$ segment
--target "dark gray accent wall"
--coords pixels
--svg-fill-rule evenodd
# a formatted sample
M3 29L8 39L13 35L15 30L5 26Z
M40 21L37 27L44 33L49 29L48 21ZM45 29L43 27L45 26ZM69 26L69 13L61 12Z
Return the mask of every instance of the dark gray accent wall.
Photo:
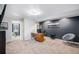
M52 34L53 36L53 34L57 36L55 37L61 38L64 34L69 33L74 33L78 35L79 37L79 16L75 16L77 17L73 17L61 19L57 22L59 23L58 27L53 27L49 28L48 26L49 25L44 22L42 24L43 28L42 26L42 31L47 33L47 36L50 36Z

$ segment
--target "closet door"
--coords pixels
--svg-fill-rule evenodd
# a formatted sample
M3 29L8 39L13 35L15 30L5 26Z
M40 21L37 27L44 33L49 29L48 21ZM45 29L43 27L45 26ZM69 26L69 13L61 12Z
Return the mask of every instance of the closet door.
M5 38L6 40L5 35L6 34L5 31L0 31L0 54L4 54L5 52L5 47L6 49L5 43Z

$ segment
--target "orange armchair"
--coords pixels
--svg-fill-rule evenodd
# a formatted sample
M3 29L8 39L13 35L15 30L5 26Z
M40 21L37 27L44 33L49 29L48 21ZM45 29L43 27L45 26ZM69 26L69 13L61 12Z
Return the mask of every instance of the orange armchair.
M43 33L39 33L35 36L35 40L39 42L43 42L44 40L44 34Z
M34 37L35 40L39 42L43 42L44 40L44 34L42 33L36 33L38 34L34 33L31 33L32 37Z

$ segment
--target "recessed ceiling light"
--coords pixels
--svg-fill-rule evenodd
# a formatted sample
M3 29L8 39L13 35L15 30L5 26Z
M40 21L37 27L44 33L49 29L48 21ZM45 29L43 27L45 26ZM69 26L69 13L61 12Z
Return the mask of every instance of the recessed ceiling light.
M30 15L39 15L43 13L39 10L41 9L31 9L26 12Z

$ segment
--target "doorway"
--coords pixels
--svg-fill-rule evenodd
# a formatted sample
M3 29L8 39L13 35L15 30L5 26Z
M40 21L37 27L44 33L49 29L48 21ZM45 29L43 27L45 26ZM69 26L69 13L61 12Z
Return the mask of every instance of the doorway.
M22 21L12 21L12 40L23 40L23 28Z

